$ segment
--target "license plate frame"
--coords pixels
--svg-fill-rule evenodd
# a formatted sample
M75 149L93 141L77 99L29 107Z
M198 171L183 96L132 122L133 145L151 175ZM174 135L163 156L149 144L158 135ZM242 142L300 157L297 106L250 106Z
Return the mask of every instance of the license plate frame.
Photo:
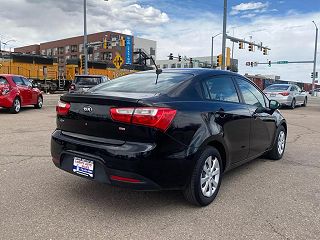
M276 97L276 94L270 94L270 97Z
M85 176L90 178L94 178L94 165L95 165L93 160L89 160L87 159L75 156L74 158L73 156L73 172L79 175Z

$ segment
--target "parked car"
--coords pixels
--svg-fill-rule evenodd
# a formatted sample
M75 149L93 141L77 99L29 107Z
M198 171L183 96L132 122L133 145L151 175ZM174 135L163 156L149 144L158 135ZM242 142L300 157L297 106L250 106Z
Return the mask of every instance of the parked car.
M40 109L43 105L43 96L41 91L26 78L22 76L7 74L0 74L0 107L9 109L11 113L18 113L22 107L29 105L34 105L34 107Z
M91 88L99 84L109 81L108 77L100 75L77 75L74 80L72 84L70 86L69 92L85 92L89 90Z
M315 93L313 92L318 93L320 92L320 88L315 88L314 90L310 90L309 93L311 95L312 95Z
M264 92L267 96L270 99L278 101L282 106L288 106L293 109L298 105L305 106L307 105L308 100L307 93L298 86L294 84L273 84L264 89Z
M119 78L95 87L83 94L66 94L62 96L56 108L57 114L57 127L52 135L51 144L51 152L53 163L59 168L70 173L103 183L140 190L181 189L189 202L203 206L210 204L217 195L223 175L226 171L265 154L271 159L278 160L282 158L286 147L287 122L277 109L280 105L277 101L269 100L259 88L245 77L231 72L207 69L167 69L157 76L154 71L136 73Z

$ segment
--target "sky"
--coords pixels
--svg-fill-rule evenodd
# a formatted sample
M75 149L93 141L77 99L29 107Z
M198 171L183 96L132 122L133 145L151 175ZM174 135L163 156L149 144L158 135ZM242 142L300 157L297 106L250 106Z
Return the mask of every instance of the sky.
M190 57L210 56L211 52L211 36L222 32L223 0L108 0L87 0L88 7L87 11L88 33L103 31L117 31L154 40L158 43L157 59L167 59L169 53ZM261 51L250 52L246 49L240 50L235 44L234 58L239 59L239 73L278 75L285 80L311 82L312 64L294 64L248 67L244 64L249 61L257 62L278 61L285 60L290 61L313 60L315 40L315 27L312 21L316 22L320 28L320 0L257 0L228 0L228 11L227 30L229 35L263 44L271 49L267 56L263 55ZM0 38L3 43L11 39L17 41L8 43L7 48L27 45L81 35L83 34L83 0L0 0L2 13L8 13L0 15ZM214 38L214 55L221 54L221 36ZM318 60L317 68L320 73L320 43L317 54ZM231 46L231 42L227 41L227 46Z

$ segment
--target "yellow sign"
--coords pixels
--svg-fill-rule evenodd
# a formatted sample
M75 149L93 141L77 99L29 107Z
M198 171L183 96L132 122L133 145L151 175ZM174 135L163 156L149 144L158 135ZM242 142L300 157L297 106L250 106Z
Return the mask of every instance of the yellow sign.
M2 64L0 62L0 68L2 68Z
M120 69L124 62L122 58L118 53L114 59L113 58L113 63L117 69Z

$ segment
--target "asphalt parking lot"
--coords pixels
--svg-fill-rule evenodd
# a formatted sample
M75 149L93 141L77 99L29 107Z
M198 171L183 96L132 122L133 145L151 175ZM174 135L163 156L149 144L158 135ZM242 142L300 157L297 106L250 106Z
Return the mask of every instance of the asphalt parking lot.
M173 191L163 192L139 192L111 187L68 174L54 167L50 157L50 136L55 127L55 106L59 95L46 95L44 109L38 110L27 108L17 115L12 115L0 109L0 193L0 239L219 239L320 239L320 98L312 98L306 108L300 107L294 110L285 109L281 111L287 119L289 132L286 152L283 159L275 162L263 159L258 159L225 174L218 196L212 204L204 208L193 207L186 202L180 192Z

